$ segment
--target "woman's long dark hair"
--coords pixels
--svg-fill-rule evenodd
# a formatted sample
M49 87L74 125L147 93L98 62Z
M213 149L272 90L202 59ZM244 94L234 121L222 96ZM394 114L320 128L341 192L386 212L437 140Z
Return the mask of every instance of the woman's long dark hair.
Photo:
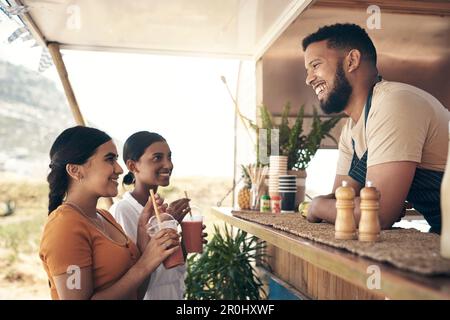
M49 214L59 206L63 201L69 185L69 178L66 169L66 164L84 164L95 152L98 147L106 142L111 140L111 137L104 132L100 130L93 128L81 126L75 126L65 130L57 137L50 150L50 159L51 161L49 166L51 170L47 177L49 185L49 201L48 212Z
M145 150L152 144L156 142L165 142L166 140L160 135L156 133L152 132L145 131L141 131L135 133L129 137L126 141L124 145L123 152L123 160L126 165L127 160L138 161L140 157L144 154ZM134 184L135 178L132 172L128 172L123 179L123 183L127 185Z

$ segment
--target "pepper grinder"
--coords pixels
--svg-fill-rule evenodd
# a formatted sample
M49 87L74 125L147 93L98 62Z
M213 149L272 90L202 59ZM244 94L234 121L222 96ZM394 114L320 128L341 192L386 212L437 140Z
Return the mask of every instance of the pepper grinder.
M336 217L335 226L335 239L342 240L347 240L356 239L356 226L354 216L354 204L355 192L353 188L348 185L347 181L343 181L341 186L335 191L337 213Z
M380 195L377 189L373 185L371 181L367 181L365 188L361 189L360 194L360 209L361 215L359 225L359 241L372 242L378 241L380 233L379 210L379 201Z

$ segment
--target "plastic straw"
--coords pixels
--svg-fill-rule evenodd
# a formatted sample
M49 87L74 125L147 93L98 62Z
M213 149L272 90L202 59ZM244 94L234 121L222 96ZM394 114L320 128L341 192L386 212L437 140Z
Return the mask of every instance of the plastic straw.
M185 197L187 199L189 199L187 192L188 191L184 191ZM191 217L192 219L192 210L189 212Z
M159 217L159 212L156 202L154 194L153 189L150 189L150 194L154 208L156 217L159 225L160 223L161 225L160 215Z

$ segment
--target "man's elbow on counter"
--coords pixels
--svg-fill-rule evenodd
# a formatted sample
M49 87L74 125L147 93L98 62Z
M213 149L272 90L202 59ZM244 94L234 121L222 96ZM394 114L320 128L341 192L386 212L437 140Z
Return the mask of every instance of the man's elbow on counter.
M384 230L390 229L393 225L395 223L400 221L402 217L403 216L399 213L400 214L394 213L390 213L382 214L381 211L379 217L380 227L383 231Z
M381 230L387 230L391 228L394 223L395 222L386 221L382 221L380 218L380 226Z

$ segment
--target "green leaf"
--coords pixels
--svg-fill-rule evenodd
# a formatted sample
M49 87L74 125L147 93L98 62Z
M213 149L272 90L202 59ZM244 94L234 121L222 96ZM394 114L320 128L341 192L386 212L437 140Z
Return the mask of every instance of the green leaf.
M256 253L257 249L262 249L265 245L261 243L254 237L249 237L246 232L239 230L233 232L226 225L222 233L217 226L214 226L214 234L212 239L205 247L204 253L200 255L196 254L188 258L188 268L186 280L186 299L259 299L267 296L262 287L262 282L256 277L256 270L252 265L258 257L265 257L260 253Z
M308 134L303 134L304 105L301 106L297 114L295 122L291 128L289 125L289 117L290 105L288 101L284 107L282 112L280 125L278 126L274 123L273 118L267 106L263 105L258 107L261 121L261 126L252 123L251 127L256 130L258 139L256 147L257 156L257 164L259 164L259 129L267 129L267 150L271 150L271 130L275 129L279 129L279 138L280 154L288 156L288 170L302 170L306 169L315 154L320 147L321 142L325 137L329 137L337 144L336 140L330 135L331 131L343 117L345 115L337 115L322 121L320 116L315 106L312 107L313 111L311 129Z

